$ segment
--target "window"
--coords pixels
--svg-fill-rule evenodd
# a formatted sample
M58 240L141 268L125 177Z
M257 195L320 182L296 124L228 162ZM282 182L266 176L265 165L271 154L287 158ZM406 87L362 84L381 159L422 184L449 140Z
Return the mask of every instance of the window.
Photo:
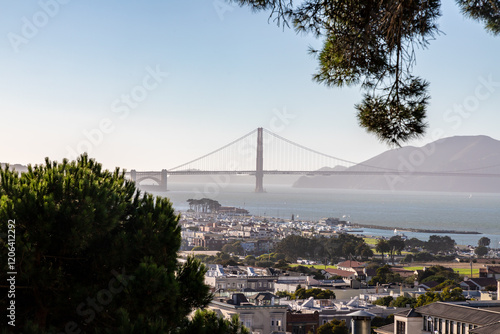
M252 325L252 316L250 315L241 315L241 321L244 325L246 327L250 329L251 329Z
M450 321L450 325L449 332L450 334L454 334L454 321Z
M406 331L405 328L406 323L401 321L397 321L396 328L396 334L405 334Z

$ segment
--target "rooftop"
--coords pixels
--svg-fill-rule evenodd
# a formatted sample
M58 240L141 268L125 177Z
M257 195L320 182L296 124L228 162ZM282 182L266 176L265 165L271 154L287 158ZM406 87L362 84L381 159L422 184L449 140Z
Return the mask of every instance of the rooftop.
M434 303L419 307L415 310L420 314L463 322L483 326L500 321L500 312L492 311L493 310L480 309L475 307L442 302L436 302Z

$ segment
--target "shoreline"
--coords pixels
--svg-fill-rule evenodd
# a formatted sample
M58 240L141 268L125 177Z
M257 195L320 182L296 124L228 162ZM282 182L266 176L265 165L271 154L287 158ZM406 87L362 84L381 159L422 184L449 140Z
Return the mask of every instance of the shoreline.
M459 234L478 235L483 233L476 231L470 231L448 230L442 230L428 229L408 228L394 227L375 225L367 224L351 223L350 226L356 228L368 228L384 230L392 230L412 232L421 233L425 233L448 234Z
M442 234L448 234L471 235L481 235L485 233L477 231L448 230L432 229L406 228L394 226L385 226L369 224L353 223L346 224L346 221L339 221L339 222L352 228L366 228L382 230L396 230L399 232L427 233ZM251 215L247 216L243 215L239 218L249 218L262 220L277 221L284 221L280 218L269 217L265 216L257 216ZM178 211L185 214L189 212L186 211ZM308 221L309 223L313 223L312 221ZM284 220L287 221L292 221L290 220Z

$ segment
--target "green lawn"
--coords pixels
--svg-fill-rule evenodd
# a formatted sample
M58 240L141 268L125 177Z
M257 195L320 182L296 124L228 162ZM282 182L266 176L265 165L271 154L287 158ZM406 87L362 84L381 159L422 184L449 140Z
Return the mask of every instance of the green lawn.
M363 238L365 243L370 246L376 246L378 242L379 239L373 238Z
M459 273L461 275L466 275L470 276L471 272L470 268L453 268L454 271ZM413 267L403 267L404 269L409 270L421 270L424 268L421 266L415 266ZM472 272L473 276L477 277L479 274L479 268L476 268L472 270Z

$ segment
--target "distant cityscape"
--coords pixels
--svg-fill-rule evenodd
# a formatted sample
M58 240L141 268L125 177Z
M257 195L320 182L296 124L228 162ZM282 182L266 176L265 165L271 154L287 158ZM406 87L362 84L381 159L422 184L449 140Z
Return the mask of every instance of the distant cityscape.
M361 230L351 227L348 221L331 217L316 222L249 216L246 210L233 207L219 207L211 202L214 212L201 205L182 213L179 223L182 228L181 262L187 255L193 255L206 263L208 269L204 282L210 286L215 298L208 307L227 319L233 314L239 314L242 323L252 331L260 333L315 333L318 328L336 319L344 322L353 333L371 333L365 329L374 327L375 333L401 333L401 327L412 328L420 333L434 332L436 328L441 333L475 333L474 330L496 325L500 319L500 312L492 311L497 305L497 292L500 281L500 250L489 247L489 239L484 237L476 247L458 247L448 236L432 236L428 242L406 238L403 232L397 230L392 238L376 238L360 234ZM354 250L346 256L341 251L323 252L317 249L329 244L334 250L336 242L348 248L346 240L356 240L369 246L371 252L364 254ZM485 312L493 312L489 320L483 319ZM295 252L287 248L294 239ZM385 251L381 247L382 242L390 245ZM310 242L317 248L309 253ZM433 295L434 303L425 303ZM328 297L322 296L327 292L332 294ZM451 243L446 250L446 242Z

